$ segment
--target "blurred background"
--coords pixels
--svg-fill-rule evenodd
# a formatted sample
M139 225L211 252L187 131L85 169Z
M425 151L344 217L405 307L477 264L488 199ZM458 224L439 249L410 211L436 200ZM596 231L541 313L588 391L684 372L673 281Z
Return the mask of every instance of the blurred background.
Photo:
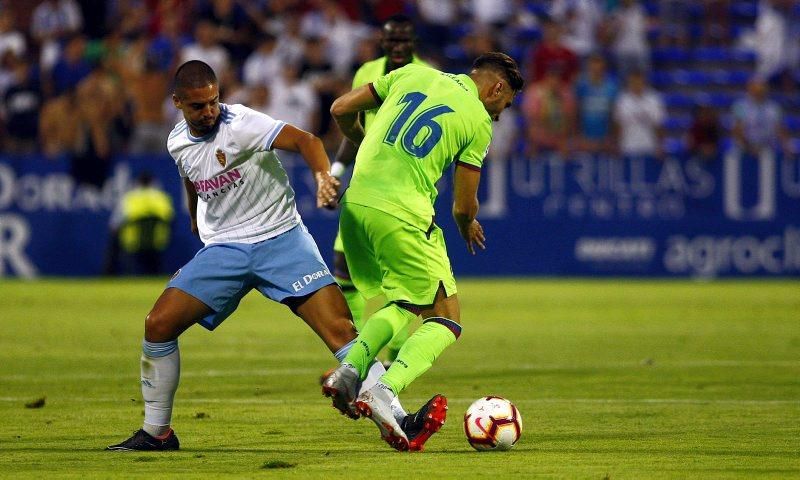
M487 250L470 257L449 217L449 176L443 178L438 209L456 275L485 276L668 276L710 278L725 276L797 276L800 272L800 5L796 0L360 0L0 0L0 277L85 276L171 273L192 257L201 244L190 232L180 179L165 146L167 134L180 118L171 101L173 71L184 60L200 59L212 65L219 77L223 103L241 103L320 135L332 155L342 138L327 112L332 100L350 88L353 73L363 62L379 57L379 26L391 15L403 13L416 23L418 55L439 69L466 74L473 58L487 51L502 50L521 63L527 86L497 124L481 184L481 220L487 232ZM329 261L338 213L314 209L314 183L301 158L279 154L295 188L301 214ZM135 195L158 196L158 214L132 222Z

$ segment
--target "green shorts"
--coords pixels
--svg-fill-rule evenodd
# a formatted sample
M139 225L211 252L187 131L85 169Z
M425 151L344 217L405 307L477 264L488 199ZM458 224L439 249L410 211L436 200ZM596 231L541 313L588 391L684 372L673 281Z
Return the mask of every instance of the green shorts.
M333 250L336 252L344 252L343 242L342 241L341 234L337 229L337 232L334 243Z
M448 297L456 293L456 285L447 253L442 231L435 223L430 230L426 232L378 209L348 202L342 204L340 218L340 233L351 278L356 287L367 299L384 294L389 302L396 301L405 302L415 305L432 305L441 283Z

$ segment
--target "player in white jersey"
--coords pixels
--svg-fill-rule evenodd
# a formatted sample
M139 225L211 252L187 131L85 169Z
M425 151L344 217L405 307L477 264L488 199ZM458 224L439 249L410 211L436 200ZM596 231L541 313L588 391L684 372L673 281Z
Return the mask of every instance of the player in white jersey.
M130 438L107 449L112 450L178 450L178 439L170 426L173 398L178 385L180 362L177 337L196 322L211 331L236 309L241 298L254 288L270 299L286 304L313 329L340 361L356 336L351 316L341 291L334 281L313 240L303 225L295 206L293 190L274 150L298 151L313 172L317 183L317 206L324 207L335 201L339 183L329 172L330 164L319 137L240 105L220 104L217 77L208 65L199 61L189 61L179 67L175 76L174 105L183 112L184 120L172 130L167 148L175 161L187 192L192 229L206 244L192 260L175 274L145 319L145 330L141 363L141 382L145 408L144 426ZM385 370L377 361L364 383L374 384Z

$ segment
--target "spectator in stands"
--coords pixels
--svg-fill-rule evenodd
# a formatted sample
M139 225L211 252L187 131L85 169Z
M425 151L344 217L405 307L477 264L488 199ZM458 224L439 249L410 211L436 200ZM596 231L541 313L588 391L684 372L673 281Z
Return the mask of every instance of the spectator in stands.
M39 111L42 106L43 100L37 74L26 57L17 58L12 56L13 60L13 80L3 97L4 124L6 130L2 144L3 151L12 154L29 154L35 152L38 146L37 138L38 134Z
M470 0L466 2L466 6L473 20L480 26L501 29L507 26L511 21L515 13L515 0Z
M121 151L127 131L127 126L124 121L124 96L114 76L100 65L74 89L70 89L46 103L40 117L39 136L45 155L52 156L68 155L70 165L70 172L77 183L84 183L101 187L105 181L110 170L112 154Z
M18 30L16 24L13 10L0 8L0 58L4 57L6 53L10 52L17 58L23 57L27 52L27 42L23 33Z
M774 85L781 85L788 91L792 90L800 67L800 24L793 10L796 4L794 0L763 0L760 5L755 34L757 59L756 72L759 77L769 81Z
M77 95L73 88L47 101L43 107L39 117L39 143L45 156L52 159L78 151L84 147L84 134L83 123L77 114L78 110ZM62 121L67 118L72 121Z
M174 11L165 11L160 17L158 33L152 38L149 47L148 56L155 61L159 69L166 72L171 72L175 69L179 56L185 46L192 42L192 37L184 33L181 28L181 19Z
M149 12L147 2L137 1L115 1L113 2L97 2L108 4L109 10L107 13L108 17L108 25L111 26L125 37L134 37L142 34L146 32L150 18L151 12Z
M328 146L333 142L338 143L338 130L332 127L329 109L337 95L346 89L346 84L343 79L335 74L333 67L327 56L327 49L324 38L319 37L310 37L306 39L303 60L299 67L299 75L302 80L311 84L316 91L319 101L319 129L318 134Z
M229 55L226 49L216 41L216 25L207 20L198 20L195 26L194 42L187 45L182 48L180 56L180 64L190 60L200 60L207 64L216 72L221 72L227 69L230 63L229 59Z
M650 71L650 51L649 42L647 37L648 23L647 13L637 0L621 0L621 5L610 15L610 24L608 31L613 32L612 50L615 57L616 68L619 78L627 78L629 72L636 70L646 72Z
M49 77L48 82L45 86L47 94L59 95L68 90L76 88L79 83L91 73L92 69L92 64L85 58L86 48L86 40L84 36L80 34L76 34L71 36L65 45L61 57L53 67Z
M575 99L571 88L561 80L563 73L558 65L552 65L542 80L527 87L524 93L522 112L526 122L527 155L535 155L541 151L550 152L557 152L563 157L567 157L569 146L569 141L574 131L575 115Z
M169 244L171 229L171 223L174 217L174 212L171 197L158 187L152 174L143 171L137 178L134 188L124 194L121 198L110 219L110 239L103 273L110 274L118 273L140 275L154 275L162 273L161 258L163 252Z
M543 37L541 43L532 51L527 63L527 83L532 84L540 81L551 71L560 71L561 81L566 84L572 83L578 71L579 66L577 57L574 52L565 46L561 40L561 25L549 18L543 21Z
M585 60L597 47L597 30L603 19L603 11L596 0L554 0L550 12L553 18L565 26L563 43L579 57Z
M198 17L213 26L215 41L227 51L235 64L240 65L252 51L255 38L255 28L252 24L249 16L240 2L233 0L212 0L206 3L205 8L201 8Z
M733 123L732 134L735 149L754 156L759 156L766 150L774 150L783 148L790 151L788 133L784 127L782 109L776 102L768 98L768 87L765 81L755 77L748 83L747 96L735 102L732 108Z
M262 113L268 114L269 106L272 96L271 89L267 83L262 82L262 83L247 87L248 96L247 97L247 103L252 109Z
M359 22L351 21L342 7L334 0L313 0L312 3L316 8L308 12L303 16L301 24L301 32L306 37L323 37L326 50L325 54L337 75L346 75L352 67L355 49L353 47L360 40L369 37L370 31L367 26Z
M280 75L284 64L284 59L281 58L277 49L277 40L275 36L269 33L261 34L261 39L257 49L248 56L243 67L243 76L244 84L251 87L268 83Z
M319 127L321 116L329 117L328 112L321 112L319 104L319 97L312 83L299 77L299 70L295 65L284 65L281 73L271 85L271 91L275 93L270 95L270 100L267 105L266 113L274 118L278 118L297 127L310 132L319 131Z
M730 44L731 32L731 6L732 0L706 0L705 7L703 13L703 30L704 44L709 45L726 46Z
M418 52L421 56L432 60L436 63L441 63L444 48L451 43L451 26L456 25L459 13L457 0L415 0L419 23L416 29L419 38L418 45Z
M660 33L659 38L662 46L667 47L687 47L689 40L689 26L691 25L692 3L685 0L659 0L658 4L659 22Z
M596 53L589 57L585 74L577 82L575 93L577 101L578 117L578 137L576 141L576 149L592 153L609 152L613 151L612 120L612 114L618 90L617 82L608 74L606 61L602 54Z
M168 131L165 127L167 123L162 106L164 100L168 94L170 83L167 73L158 68L157 58L146 57L143 71L134 73L126 82L134 122L132 135L129 145L129 152L134 155L163 153L167 139Z
M220 82L225 81L224 85L220 85L220 97L224 103L231 104L244 103L248 103L250 98L250 91L240 80L236 69L231 68L220 73L218 78ZM174 105L172 105L172 111L175 111ZM170 102L172 104L171 96L169 94Z
M665 109L659 94L648 87L645 74L640 71L632 71L627 78L626 89L618 96L614 109L614 117L617 134L619 151L624 156L632 156L661 157L662 151L663 130L662 126L665 119Z
M692 156L703 161L712 161L716 159L719 151L721 136L721 128L718 114L714 108L708 105L696 105L693 114L692 124L687 136L687 149Z
M459 41L461 52L458 58L449 58L448 61L449 68L453 71L469 72L474 59L483 54L493 51L499 51L500 47L495 40L499 35L488 26L479 26L466 33Z
M279 57L286 63L299 64L302 60L305 47L305 42L301 34L301 17L297 12L289 11L282 17L279 23L276 19L274 23L269 25L265 30L275 35L278 39L277 49Z
M124 146L131 129L129 116L125 116L126 110L125 96L114 72L109 69L107 64L100 64L77 86L78 108L77 114L83 127L83 144L81 148L72 152L71 173L78 183L90 183L101 188L110 170L113 154L124 150Z
M62 40L79 32L83 25L83 16L78 4L73 0L44 0L33 11L30 27L31 33L38 45L40 53L39 65L43 71L49 71L55 64L59 57L60 48L59 44Z

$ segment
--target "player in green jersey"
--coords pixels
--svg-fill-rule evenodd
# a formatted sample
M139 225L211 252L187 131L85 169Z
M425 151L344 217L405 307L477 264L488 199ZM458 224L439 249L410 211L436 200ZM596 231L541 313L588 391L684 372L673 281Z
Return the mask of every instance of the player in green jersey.
M380 46L385 56L365 63L355 73L352 84L353 89L367 84L396 69L411 63L428 65L415 55L415 38L414 27L411 19L403 15L393 15L382 25ZM351 280L340 236L338 232L334 245L334 276L341 287L353 316L356 328L360 330L364 323L365 298L356 288ZM334 177L340 178L355 159L357 148L351 141L344 139L341 144L331 168L331 172ZM390 362L394 360L400 348L408 337L408 327L399 331L387 346L387 360ZM364 130L368 129L377 112L376 108L362 112L361 119Z
M331 107L332 115L346 137L359 146L351 184L341 201L340 227L346 257L354 284L368 299L383 292L389 302L368 319L347 356L323 384L323 393L333 398L334 406L345 413L367 416L375 422L387 443L400 450L416 449L443 424L446 414L446 397L438 395L441 408L430 409L422 432L405 431L395 420L389 406L393 398L430 367L437 356L461 335L460 308L442 233L434 220L434 205L438 192L435 186L445 169L455 162L452 214L471 254L486 247L483 229L476 219L479 206L477 193L482 165L491 140L491 124L511 103L524 84L516 62L505 54L494 52L477 57L469 75L454 75L419 65L409 64L338 98ZM395 361L375 386L357 395L358 384L377 353L405 326L421 314L424 322L403 345ZM368 131L364 130L357 113L380 107Z

